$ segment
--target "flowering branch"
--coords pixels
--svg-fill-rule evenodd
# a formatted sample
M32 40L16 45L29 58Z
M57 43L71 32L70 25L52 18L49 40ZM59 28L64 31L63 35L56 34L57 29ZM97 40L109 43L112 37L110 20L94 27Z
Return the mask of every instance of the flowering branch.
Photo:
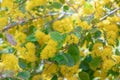
M117 11L120 10L120 8L117 8L107 14L101 18L100 17L100 21L102 21L112 14L113 14Z

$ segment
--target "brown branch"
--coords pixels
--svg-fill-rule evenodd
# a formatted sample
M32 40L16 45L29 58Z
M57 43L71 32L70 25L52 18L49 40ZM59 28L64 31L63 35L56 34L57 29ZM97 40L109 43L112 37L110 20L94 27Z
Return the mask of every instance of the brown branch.
M59 15L57 19L52 21L53 22L57 20L59 20L65 16L65 15L69 15L73 13L58 12L60 13L48 14L44 16L42 16L34 17L33 15L31 19L25 19L27 20L23 19L19 20L15 22L10 23L3 28L2 31L3 32L4 32L14 27L22 24L27 23L30 21L31 21L41 18L45 18L50 16ZM29 14L30 14L30 13L29 12Z
M106 18L112 14L113 14L117 11L120 10L120 8L115 8L115 9L107 14L101 18L100 17L100 21L102 21L106 19Z
M33 18L25 20L24 19L20 21L10 23L3 28L2 31L3 32L4 32L16 26L20 25L24 23L26 23L33 20L40 18L38 16L37 18Z

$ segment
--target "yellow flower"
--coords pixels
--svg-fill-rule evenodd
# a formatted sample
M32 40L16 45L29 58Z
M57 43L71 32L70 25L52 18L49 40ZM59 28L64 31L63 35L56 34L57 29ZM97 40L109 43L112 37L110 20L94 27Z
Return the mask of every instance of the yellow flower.
M112 49L110 46L105 46L101 54L102 58L105 59L110 58L112 55L113 54Z
M8 21L7 17L0 17L0 23L3 23L1 24L0 25L0 31L2 29L7 25Z
M4 65L1 61L0 63L0 71L1 73L4 69Z
M33 43L29 42L26 44L26 46L27 50L24 55L24 58L29 62L34 62L38 59L37 58L35 54L36 50L35 51L36 47Z
M25 33L17 31L16 30L15 37L17 41L17 42L24 43L26 41L26 37L27 37Z
M34 0L36 1L32 0L28 0L26 3L26 10L30 10L35 7L38 6L44 5L47 1L48 0Z
M34 75L32 79L33 80L41 80L41 75L37 74L39 75Z
M112 67L113 65L114 67L115 63L113 60L109 59L105 59L102 65L102 69L105 71L107 71L111 69Z
M114 39L110 38L111 39L107 39L108 44L111 45L116 45L116 41Z
M72 66L72 67L64 65L61 65L60 68L60 72L61 72L63 76L68 78L73 77L77 72L78 74L79 66L77 63L76 65Z
M19 69L18 61L17 57L13 54L2 54L2 55L1 59L3 64L4 64L4 69L7 70L11 70L18 71Z
M94 12L94 8L93 8L92 4L91 4L87 2L84 4L83 10L83 14L86 15L92 14Z
M58 20L53 23L53 29L57 31L65 33L63 32L69 32L73 30L73 26L72 19L68 17L61 20Z
M50 64L46 66L45 67L43 73L44 74L48 75L55 74L58 70L57 65L53 63Z
M47 41L48 43L48 41L50 38L50 36L45 34L45 33L42 32L38 30L35 32L35 37L36 37L38 42L39 42L40 45L45 44Z
M94 77L100 77L101 80L104 80L106 78L107 74L108 73L100 70L96 70L94 73Z
M76 35L72 34L70 35L68 35L65 41L66 43L70 44L75 43L73 44L78 44L79 40Z
M41 19L33 20L33 22L32 22L34 26L38 29L40 29L44 26L44 22L43 19L39 18Z
M118 26L115 24L111 24L107 26L104 26L104 30L107 31L111 31L118 32Z
M46 47L42 50L41 54L40 58L41 56L41 59L46 59L50 58L54 56L57 50L56 46L57 48L57 42L53 41L54 40L49 40L49 41Z
M112 55L112 58L115 60L116 64L120 63L120 56L116 55Z
M80 22L79 25L80 26L81 26L83 30L87 30L91 29L91 25L89 25L87 21L82 21L84 22Z
M92 55L93 57L97 56L101 56L101 55L103 48L103 44L101 43L95 43L93 47Z
M33 80L51 80L51 78L52 76L47 75L46 77L46 75L42 73L43 74L38 74L33 76L32 79Z
M114 31L108 31L106 36L108 40L109 38L110 40L110 38L114 40L116 40L117 37L117 33Z
M2 7L6 7L10 9L11 8L12 10L13 4L13 0L8 0L10 1L6 0L2 0Z

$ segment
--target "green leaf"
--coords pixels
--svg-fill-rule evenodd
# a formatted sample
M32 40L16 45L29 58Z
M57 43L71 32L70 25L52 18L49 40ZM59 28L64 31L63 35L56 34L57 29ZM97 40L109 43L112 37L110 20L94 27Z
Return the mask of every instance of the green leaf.
M73 58L75 63L77 63L80 59L80 54L78 46L75 44L71 44L71 46L70 44L68 48L68 52Z
M80 64L80 68L85 71L88 71L89 67L89 64L88 64L92 59L91 55L90 55L86 56L86 57Z
M94 34L94 38L97 38L101 36L101 31L97 30Z
M74 66L75 65L73 57L69 54L67 53L66 52L63 56L66 61L66 65L69 66Z
M62 36L59 32L53 31L55 32L51 32L50 35L53 40L58 41L58 42L62 40Z
M18 63L20 67L20 68L25 69L27 65L26 61L20 58L19 57L19 62Z
M22 71L24 72L19 72L17 76L25 80L27 79L28 80L30 76L30 72L26 71Z
M69 7L67 6L63 6L63 10L65 11L69 10Z
M60 54L56 55L53 59L55 61L60 65L66 64L66 62L62 54Z
M51 80L58 80L58 79L57 75L54 75Z
M35 34L30 34L32 35L27 36L26 41L35 42L37 41L37 38L33 35Z
M62 6L62 4L58 2L53 2L52 5L53 8L60 9Z
M51 31L50 35L52 39L58 42L58 44L57 48L60 49L62 46L65 39L67 35L66 34L62 34L56 31L52 32Z
M89 65L92 70L94 70L101 64L102 58L100 57L97 57L93 58L91 62L90 61Z
M90 80L89 75L87 72L83 72L83 71L79 73L79 76L80 80Z
M91 9L94 7L89 3L87 1L84 5L84 8Z
M115 51L115 52L116 55L120 56L120 52L117 48Z
M74 60L71 55L67 53L62 53L64 54L59 54L54 57L53 60L57 62L59 65L63 65L72 66L74 65Z

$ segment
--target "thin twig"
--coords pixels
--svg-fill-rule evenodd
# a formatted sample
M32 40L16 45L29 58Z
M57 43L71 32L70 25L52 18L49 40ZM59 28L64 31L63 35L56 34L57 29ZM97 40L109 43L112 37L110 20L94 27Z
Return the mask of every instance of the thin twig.
M102 21L106 19L106 18L112 14L113 14L117 11L120 10L120 8L115 8L115 9L107 14L101 18L100 17L100 21Z

